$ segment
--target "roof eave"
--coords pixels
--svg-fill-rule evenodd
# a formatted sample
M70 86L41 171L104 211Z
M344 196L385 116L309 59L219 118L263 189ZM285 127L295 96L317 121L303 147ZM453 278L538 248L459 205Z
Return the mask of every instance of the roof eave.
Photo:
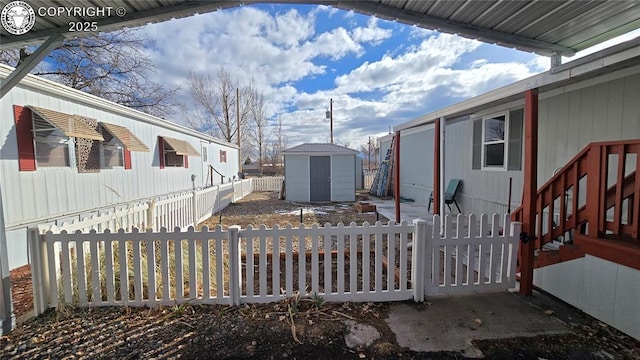
M589 76L590 73L595 75L604 68L619 64L629 60L636 59L640 62L640 37L616 46L563 65L557 68L519 81L444 108L393 127L393 131L400 131L428 124L434 123L437 118L452 118L471 115L479 110L510 102L521 97L526 90L536 88L547 90L560 86L565 82L576 78Z

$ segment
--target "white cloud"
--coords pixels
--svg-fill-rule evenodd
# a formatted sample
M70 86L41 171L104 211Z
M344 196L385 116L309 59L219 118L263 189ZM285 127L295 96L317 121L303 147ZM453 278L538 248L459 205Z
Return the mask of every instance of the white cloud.
M422 79L417 82L428 82L435 69L452 66L460 55L472 51L481 44L476 41L456 37L449 35L443 34L438 36L432 36L421 43L419 47L410 49L405 53L395 57L385 56L379 61L372 63L365 63L348 74L335 78L339 90L350 93L372 91L382 89L391 89L406 86L407 83L416 83L416 79Z
M273 13L251 5L147 26L140 30L158 41L148 52L156 63L158 78L172 87L181 86L176 103L189 104L187 77L188 71L215 74L222 65L234 77L244 83L252 79L257 88L263 91L270 115L279 115L287 132L289 146L302 142L329 141L329 122L324 117L331 97L334 101L334 136L336 140L356 148L370 136L386 132L389 127L439 107L435 102L440 97L464 97L476 95L500 84L517 80L530 75L538 64L494 63L484 59L467 60L460 64L461 55L467 57L480 47L481 42L413 27L404 32L405 43L394 40L392 31L402 32L401 25L370 17L364 27L353 12L343 12L342 23L332 29L320 32L315 29L319 17L333 16L338 10L332 7L318 6L305 13L294 9ZM334 72L338 73L333 83L326 84L322 90L305 91L299 83ZM365 54L363 45L380 46L386 55L366 60L357 60Z
M384 40L390 37L393 31L389 29L383 29L378 27L376 17L370 17L366 28L359 27L352 30L352 34L353 40L357 42L361 42L379 44Z

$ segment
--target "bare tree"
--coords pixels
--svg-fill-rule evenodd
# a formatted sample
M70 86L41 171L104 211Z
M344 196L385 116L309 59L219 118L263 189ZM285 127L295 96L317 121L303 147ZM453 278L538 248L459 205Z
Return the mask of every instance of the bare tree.
M153 45L153 40L132 29L122 29L117 31L67 40L59 47L51 52L40 65L35 68L32 73L108 100L158 116L165 116L171 112L171 98L178 88L168 89L162 84L149 80L155 71L153 63L144 49ZM16 67L34 51L33 47L16 50L0 50L0 62Z
M361 145L359 150L361 154L366 154L365 159L364 157L363 163L364 169L369 170L374 170L378 168L378 160L376 155L377 151L378 143L377 138L373 139L370 136L368 143Z
M214 135L219 135L225 140L231 142L238 137L238 116L241 130L247 124L252 104L253 84L242 87L236 82L232 81L231 76L222 66L214 78L209 74L197 74L190 72L188 76L188 81L192 98L196 108L196 116L185 119L188 125L193 128Z
M268 120L266 116L266 111L263 94L259 94L254 89L252 97L254 101L251 107L251 113L250 130L248 134L256 148L257 152L257 158L259 166L259 171L262 175L263 169L263 163L265 156L267 138Z
M272 133L273 135L273 139L271 143L271 147L268 151L268 156L273 168L278 174L282 174L281 169L283 162L282 153L285 149L287 145L287 139L285 131L283 125L282 120L279 116Z

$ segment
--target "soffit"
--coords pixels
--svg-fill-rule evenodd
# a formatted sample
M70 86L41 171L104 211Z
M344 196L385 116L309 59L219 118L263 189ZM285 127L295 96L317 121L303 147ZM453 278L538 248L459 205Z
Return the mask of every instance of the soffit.
M0 48L15 48L42 41L53 34L62 33L68 36L79 36L69 31L69 22L80 21L97 21L100 31L111 31L125 27L132 27L200 14L238 6L262 3L322 4L366 14L438 31L545 55L558 54L569 56L574 53L640 27L640 1L572 0L560 1L548 0L412 0L310 1L305 0L291 1L234 1L152 0L146 1L108 0L95 0L91 2L94 7L112 8L114 12L119 8L124 9L126 16L83 17L77 16L38 17L33 29L24 35L12 35L0 27ZM65 1L65 7L82 6L87 3L77 0ZM0 0L1 8L12 0Z

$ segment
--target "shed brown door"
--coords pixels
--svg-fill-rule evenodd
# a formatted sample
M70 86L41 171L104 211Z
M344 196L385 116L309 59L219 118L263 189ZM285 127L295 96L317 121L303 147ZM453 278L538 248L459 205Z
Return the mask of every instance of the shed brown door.
M327 201L331 201L331 181L330 160L330 156L310 156L310 201L314 202Z

